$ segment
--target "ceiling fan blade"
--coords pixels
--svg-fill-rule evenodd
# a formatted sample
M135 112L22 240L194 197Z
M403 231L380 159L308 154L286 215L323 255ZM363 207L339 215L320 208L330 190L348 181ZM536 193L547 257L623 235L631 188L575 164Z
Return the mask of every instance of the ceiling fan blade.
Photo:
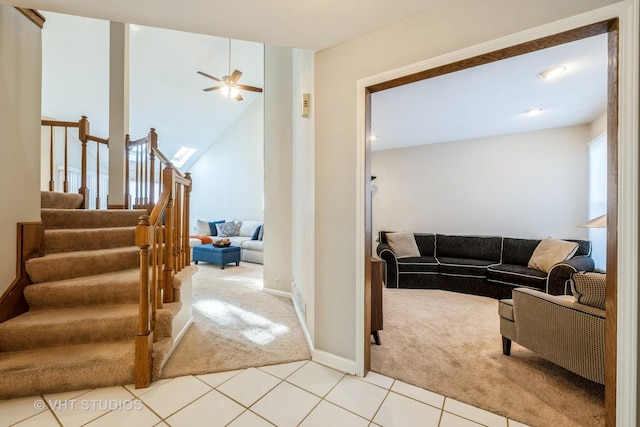
M223 81L222 80L218 78L208 74L201 71L197 71L197 73L204 76L219 82Z
M236 100L238 101L242 101L243 99L243 98L239 92L235 97Z
M242 75L242 72L236 69L231 75L229 79L231 82L236 83Z
M239 89L241 89L256 92L263 92L263 89L261 88L251 86L243 85L237 85L236 87Z
M221 88L221 86L216 86L212 87L203 89L203 91L210 91L217 90Z

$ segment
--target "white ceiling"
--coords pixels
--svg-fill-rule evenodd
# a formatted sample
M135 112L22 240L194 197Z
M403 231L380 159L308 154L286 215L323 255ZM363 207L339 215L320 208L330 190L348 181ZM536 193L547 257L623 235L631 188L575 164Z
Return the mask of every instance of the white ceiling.
M372 150L380 150L435 143L585 124L589 123L606 110L607 90L607 35L601 35L527 54L379 92L372 94L372 135L378 136L372 143ZM568 69L556 79L548 81L538 78L537 73L551 67L564 65ZM542 108L542 113L528 117L522 113L530 108Z
M130 33L130 134L133 140L144 137L152 126L158 131L160 150L170 158L182 145L198 149L194 157L181 169L186 170L253 102L260 101L262 93L242 91L243 101L223 97L219 91L205 93L202 89L216 85L214 81L195 73L200 70L219 78L229 73L229 39L150 27L137 26ZM77 121L82 114L88 116L93 134L100 137L108 137L109 99L109 23L105 21L60 14L43 12L47 20L43 32L43 100L42 115L61 120ZM243 72L240 83L263 88L264 51L263 44L231 40L231 70L238 68Z
M588 123L606 108L606 38L600 36L373 94L372 106L373 132L380 138L371 144L375 150ZM382 0L323 1L310 4L299 2L249 1L237 7L253 11L248 15L220 6L221 2L191 0L178 8L170 2L141 0L134 2L96 0L89 2L38 0L11 0L15 5L152 25L185 29L203 33L229 34L236 38L319 50L350 39L446 0L415 1L405 0L395 2L392 9ZM145 135L150 126L158 129L161 146L169 157L182 145L197 147L200 155L260 94L244 92L245 102L222 99L219 94L201 92L212 82L194 72L201 70L220 77L228 72L227 39L197 34L146 27L131 32L131 135L135 138ZM107 136L108 100L108 21L83 19L101 30L82 28L80 37L67 34L75 26L62 22L75 17L46 13L43 43L45 60L48 54L47 33L61 31L62 50L67 51L62 62L68 69L77 59L75 52L82 51L93 55L82 64L75 64L75 72L46 72L43 78L43 115L68 120L75 120L83 113L90 117L94 134ZM233 40L231 66L244 72L241 83L263 87L263 45ZM561 62L570 68L559 80L548 83L535 77L538 71ZM95 105L68 99L62 89L71 82L79 86L79 92L92 96ZM538 117L522 117L522 111L537 106L545 110ZM56 52L56 61L60 62L60 52Z
M22 7L128 23L193 32L282 46L294 47L318 51L347 41L427 9L446 0L340 0L305 1L259 0L247 0L232 2L225 0L183 0L179 2L168 0L94 0L88 1L66 0L0 0L1 3Z

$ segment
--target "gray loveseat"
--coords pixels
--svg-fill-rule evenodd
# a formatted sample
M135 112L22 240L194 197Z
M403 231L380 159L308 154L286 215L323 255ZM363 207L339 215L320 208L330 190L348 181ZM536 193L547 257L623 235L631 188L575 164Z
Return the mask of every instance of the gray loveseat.
M578 243L577 251L571 259L554 265L548 273L527 267L529 260L540 241L535 239L524 239L496 236L461 236L426 233L413 233L420 253L419 257L398 258L387 241L386 231L381 231L376 252L385 263L385 283L387 288L415 288L442 289L497 298L511 298L512 288L523 287L539 290L549 294L559 295L566 294L565 283L575 271L594 271L594 262L590 255L592 242L583 240L569 240Z

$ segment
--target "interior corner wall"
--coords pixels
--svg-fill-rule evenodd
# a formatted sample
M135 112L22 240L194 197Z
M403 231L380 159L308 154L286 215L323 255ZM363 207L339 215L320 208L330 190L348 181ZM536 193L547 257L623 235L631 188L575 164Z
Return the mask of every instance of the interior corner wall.
M361 259L356 260L356 248L363 231L356 229L357 220L363 213L358 211L357 204L356 169L358 165L357 140L357 100L357 80L365 78L549 23L618 2L614 0L541 0L534 2L526 0L486 0L479 2L464 0L450 0L438 4L422 12L356 39L317 53L315 60L315 237L315 305L316 309L315 348L356 361L356 290L362 284L356 284L357 270L363 268Z
M293 49L293 92L292 96L293 112L293 120L292 209L292 290L294 303L304 319L307 330L312 341L315 321L314 276L314 241L313 237L314 223L314 178L313 157L314 153L313 142L314 118L313 97L313 74L314 52L307 50ZM302 117L302 94L310 94L310 105L308 117Z
M0 157L1 189L0 198L3 202L3 207L0 211L0 222L2 241L0 248L0 294L4 292L16 277L16 231L18 222L40 221L40 137L42 65L42 30L12 6L0 5L0 143L4 150Z
M590 126L583 125L532 132L506 135L372 152L372 174L378 177L373 183L372 212L374 237L381 230L389 231L410 230L421 232L452 234L495 235L523 238L543 238L549 236L560 238L587 238L586 229L576 226L588 219L588 143L590 139Z
M291 293L292 257L292 127L292 48L265 45L264 98L264 149L265 163L264 258L264 266L263 279L265 288Z
M590 141L593 140L602 134L607 131L607 114L608 113L604 112L592 121L590 125Z
M191 230L194 230L197 219L212 221L217 220L263 220L264 164L263 121L263 106L262 97L258 97L252 104L207 150L194 164L190 169L193 185L191 196L190 214Z

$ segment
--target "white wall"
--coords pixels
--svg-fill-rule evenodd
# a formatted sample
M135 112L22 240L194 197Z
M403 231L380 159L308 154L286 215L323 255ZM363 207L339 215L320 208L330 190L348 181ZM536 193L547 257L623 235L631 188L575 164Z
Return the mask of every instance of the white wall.
M263 108L262 97L258 97L253 103L209 148L196 162L190 170L193 182L193 189L191 195L191 230L193 230L197 219L208 220L263 220L264 161L263 128Z
M92 134L105 138L109 138L109 44L110 22L102 20L45 12L46 21L43 30L43 44L42 115L59 120L78 121L82 115L87 116L90 122Z
M600 115L590 123L590 139L592 140L594 139L603 133L607 131L607 115L606 111Z
M614 0L541 0L534 2L523 0L449 0L413 16L357 39L318 53L315 62L315 191L315 289L316 305L315 347L349 360L356 361L356 336L355 332L357 275L363 260L356 259L357 239L363 231L356 229L356 220L362 213L357 210L356 168L358 164L356 148L357 120L357 80L438 56L614 3Z
M0 5L0 143L4 149L0 159L0 198L3 202L3 207L0 211L0 230L3 243L0 247L0 294L4 292L16 277L16 227L17 222L40 221L40 125L41 83L41 29L11 6Z
M313 233L315 220L314 215L314 178L313 157L314 153L313 140L314 125L313 90L313 75L314 53L310 51L298 49L293 49L293 132L292 209L292 274L293 278L292 291L295 303L305 319L305 323L311 339L313 339L314 321L314 244ZM304 93L310 94L310 105L309 117L305 118L301 117L302 97Z
M549 236L560 238L586 238L586 230L576 226L583 222L588 208L588 159L589 125L507 135L381 151L372 153L372 174L378 177L373 183L373 232L375 237L380 230L409 230L450 234L496 235L525 238L542 238Z
M265 45L265 68L264 109L265 113L264 132L265 166L265 207L264 218L265 222L264 247L264 288L291 293L292 227L292 128L292 49L288 48Z

